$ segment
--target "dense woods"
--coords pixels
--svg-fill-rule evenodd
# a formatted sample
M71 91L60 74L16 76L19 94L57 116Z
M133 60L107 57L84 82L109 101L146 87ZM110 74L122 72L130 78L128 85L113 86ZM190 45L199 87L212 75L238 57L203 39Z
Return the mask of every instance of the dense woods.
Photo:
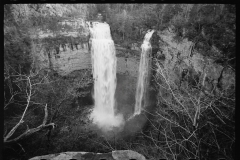
M84 113L79 110L79 116L73 117L68 116L69 109L72 105L83 106L89 105L93 103L91 99L90 91L86 91L92 83L91 71L85 70L78 73L74 73L67 77L60 77L51 67L47 69L36 70L33 56L36 52L35 44L38 39L33 40L32 36L39 30L49 31L57 34L60 32L72 30L71 26L62 27L59 22L65 20L80 18L86 21L92 21L96 18L96 14L100 12L104 16L104 20L110 25L112 37L115 43L129 49L131 43L142 43L144 35L149 28L156 26L158 31L169 30L175 33L175 37L176 41L180 41L186 38L194 43L194 49L198 50L202 55L213 59L215 63L230 67L235 71L236 57L235 43L236 37L236 6L231 4L4 4L4 136L4 142L6 153L10 153L17 149L9 158L10 159L13 154L15 158L24 159L38 155L69 150L104 152L112 150L112 146L102 138L97 137L94 133L86 129L86 123L83 119L78 119L82 127L76 127L71 119L75 119L80 116L84 117ZM146 134L144 138L140 138L145 134L124 140L119 140L119 143L111 142L115 144L116 149L132 149L141 153L150 158L158 157L158 152L167 155L163 158L177 159L182 156L185 158L193 156L204 159L202 156L207 156L212 153L213 157L222 152L226 159L234 159L233 153L235 141L233 137L231 142L215 144L210 140L202 145L201 141L197 141L194 145L200 151L191 155L191 136L185 139L186 143L181 141L180 147L173 150L168 146L175 144L164 143L167 139L154 139L153 144L157 147L153 150L147 149L149 139L153 139L153 135L159 137L160 132L150 133ZM64 36L58 36L56 40L45 38L45 45L54 49L60 46L62 42L73 43L72 39L65 38ZM57 134L58 128L55 126L64 122L74 126L73 131L73 136L69 137ZM75 104L76 98L80 98L89 95L89 104ZM227 128L226 136L234 137L233 128L235 122L231 122L231 127ZM222 100L222 103L227 103L235 108L233 99L235 95L231 95L232 97L227 100ZM81 36L75 40L79 43L88 41L87 36ZM210 147L208 151L201 152L202 147ZM100 144L96 145L90 140L85 138L87 137L96 141ZM41 148L35 150L32 147L40 144ZM71 145L76 141L80 141L81 145ZM222 139L212 133L215 140ZM164 132L169 129L169 125L165 125ZM234 113L235 109L225 110ZM184 119L180 119L181 123L185 123ZM159 121L154 121L154 125L157 125ZM179 128L175 130L181 134ZM229 114L229 119L234 120ZM196 137L201 137L201 132ZM136 145L134 142L138 143L143 145ZM161 144L165 147L160 148ZM211 52L214 48L215 52ZM229 148L224 148L224 145ZM223 104L218 103L219 106Z

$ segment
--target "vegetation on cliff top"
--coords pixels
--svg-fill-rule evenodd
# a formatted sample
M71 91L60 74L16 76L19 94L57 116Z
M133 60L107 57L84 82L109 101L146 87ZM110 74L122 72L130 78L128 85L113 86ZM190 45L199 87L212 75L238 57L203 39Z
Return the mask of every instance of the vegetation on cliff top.
M232 133L234 124L234 97L215 96L211 97L204 95L198 90L185 90L189 85L185 88L165 92L161 87L168 86L169 81L162 82L158 87L164 92L159 92L159 102L164 108L159 109L153 124L147 132L137 134L134 138L117 142L109 142L93 134L88 131L84 132L84 127L77 128L75 123L80 123L81 119L75 119L69 108L74 97L82 97L90 93L83 90L89 87L91 80L89 71L80 73L77 78L87 77L80 83L66 80L66 77L60 77L52 71L46 70L35 71L33 53L33 41L30 36L38 29L47 29L53 32L61 30L58 22L67 19L82 18L86 20L93 20L98 11L105 15L105 20L110 24L112 35L115 42L129 48L129 44L136 42L141 42L146 31L150 27L156 25L159 31L169 29L176 34L175 39L187 38L195 43L195 49L199 50L205 56L213 58L219 64L235 67L235 56L236 6L228 4L74 4L5 4L4 9L4 136L5 150L11 152L15 149L16 157L28 158L36 155L62 151L84 149L96 152L105 152L115 149L133 149L153 159L159 156L176 159L180 156L194 157L208 156L212 153L220 153L228 159L233 159L232 152L235 140ZM66 125L62 122L74 126L73 137L68 137L68 128L58 128L54 132L54 124ZM186 100L196 109L206 106L214 106L207 108L205 113L193 112L183 104ZM194 152L192 151L201 148L208 147L208 150ZM81 141L84 145L72 145L76 140ZM199 125L194 121L195 115L199 117ZM41 148L34 150L32 146L40 144ZM159 77L164 78L165 74L159 70ZM59 45L57 41L52 41L52 46ZM54 140L54 136L63 138L60 140ZM221 131L221 127L227 127L225 131ZM196 97L194 93L198 93L200 98ZM217 52L211 52L213 47ZM213 119L217 115L221 118ZM33 140L26 143L26 139ZM51 142L51 133L54 135ZM82 141L88 137L87 142ZM93 143L90 139L98 142ZM181 100L180 104L177 100ZM192 113L200 113L198 115Z

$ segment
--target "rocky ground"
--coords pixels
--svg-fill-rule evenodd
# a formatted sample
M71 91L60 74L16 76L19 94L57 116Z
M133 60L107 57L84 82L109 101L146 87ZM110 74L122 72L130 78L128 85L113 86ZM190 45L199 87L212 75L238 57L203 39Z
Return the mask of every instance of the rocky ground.
M43 159L54 160L56 159L61 160L71 159L82 160L80 159L89 160L93 159L100 160L102 159L107 160L127 160L131 159L138 160L146 160L144 156L136 152L129 150L120 150L116 151L113 151L109 153L100 153L82 152L65 152L57 154L53 154L49 155L35 157L30 159L31 160L39 160Z

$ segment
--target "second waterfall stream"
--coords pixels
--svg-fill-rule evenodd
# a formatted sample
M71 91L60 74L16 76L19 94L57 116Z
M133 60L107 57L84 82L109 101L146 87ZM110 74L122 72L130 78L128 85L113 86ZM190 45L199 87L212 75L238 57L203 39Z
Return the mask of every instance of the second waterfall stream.
M143 44L141 46L142 49L140 62L139 69L137 86L135 98L135 104L134 113L132 117L141 113L142 108L144 108L146 104L147 98L146 100L146 95L147 87L149 82L151 59L150 60L152 49L150 42L150 37L151 39L153 32L154 34L154 30L149 30L146 34L144 38Z

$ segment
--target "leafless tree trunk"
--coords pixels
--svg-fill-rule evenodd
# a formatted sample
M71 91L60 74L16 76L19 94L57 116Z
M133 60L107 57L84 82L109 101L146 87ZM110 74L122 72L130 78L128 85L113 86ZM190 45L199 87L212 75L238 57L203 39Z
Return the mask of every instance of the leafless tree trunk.
M24 123L24 119L26 116L26 114L30 107L32 102L32 97L35 93L34 87L37 85L45 83L43 82L46 77L47 76L44 77L40 80L36 82L36 80L31 80L35 77L39 75L39 70L37 73L33 73L31 70L29 75L19 73L14 70L16 74L11 74L8 72L7 71L5 76L7 80L8 78L13 77L14 77L14 81L15 83L19 83L26 86L20 89L22 90L23 88L25 89L25 93L26 101L27 103L19 121L18 122L7 134L5 131L4 139L4 143L16 142L17 141L23 138L41 130L47 128L54 128L55 123L51 123L47 124L48 114L47 103L44 108L45 114L42 124L34 128L29 129L28 126L25 132L15 138L11 139L12 135L14 134L18 127ZM4 109L7 109L7 107L9 103L14 97L15 96L20 93L15 92L10 99L10 101L9 102L5 104Z

